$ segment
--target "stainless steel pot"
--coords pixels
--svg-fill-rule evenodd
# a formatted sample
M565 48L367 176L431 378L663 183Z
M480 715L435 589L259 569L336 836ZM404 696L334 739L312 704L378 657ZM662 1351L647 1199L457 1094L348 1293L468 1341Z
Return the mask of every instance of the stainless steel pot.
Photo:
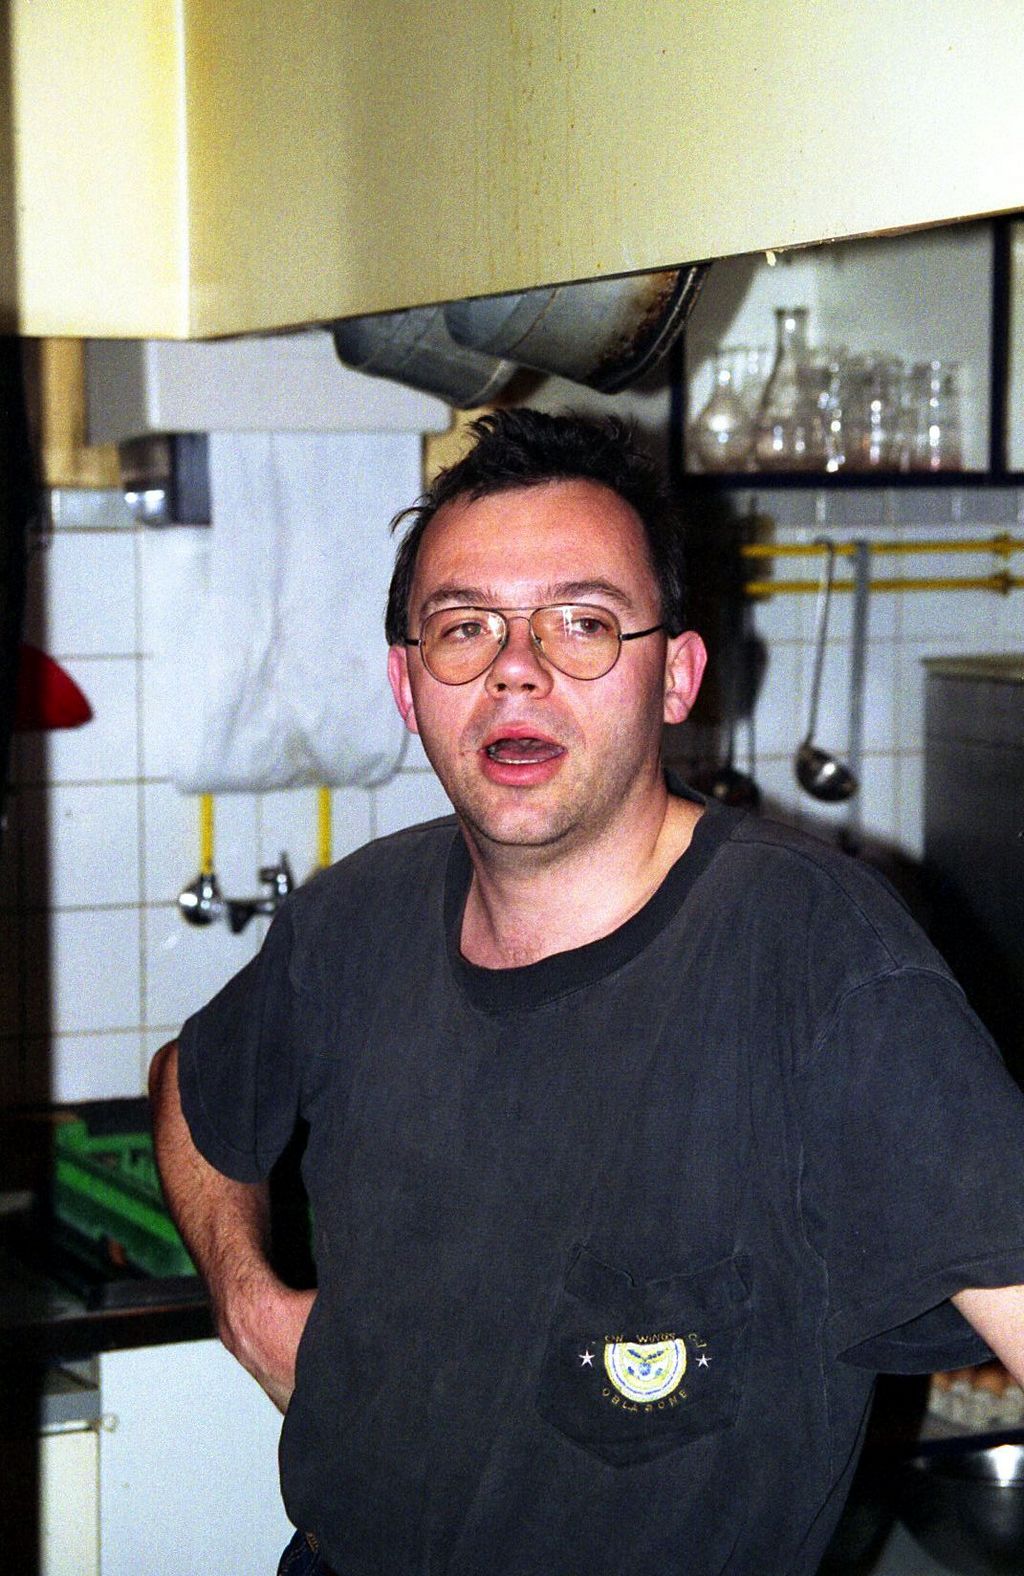
M1024 1433L1015 1433L1003 1439L981 1436L930 1442L899 1468L895 1494L895 1511L921 1545L947 1568L964 1576L992 1576L992 1572L1019 1575L1024 1569Z

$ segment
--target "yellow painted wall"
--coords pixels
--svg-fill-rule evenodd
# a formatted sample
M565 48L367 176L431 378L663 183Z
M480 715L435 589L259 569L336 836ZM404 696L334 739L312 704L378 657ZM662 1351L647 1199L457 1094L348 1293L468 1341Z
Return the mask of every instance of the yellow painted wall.
M469 0L445 9L428 0L280 0L273 6L238 0L13 0L15 174L6 199L17 212L18 276L2 286L8 319L27 333L196 336L270 327L552 282L1024 207L1024 33L1016 0L519 0Z

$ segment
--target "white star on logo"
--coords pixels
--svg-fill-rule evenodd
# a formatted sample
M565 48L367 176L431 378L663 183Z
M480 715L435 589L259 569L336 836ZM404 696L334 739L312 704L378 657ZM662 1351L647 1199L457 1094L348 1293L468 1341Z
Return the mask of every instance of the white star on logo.
M579 1354L581 1362L581 1366L593 1366L594 1354L588 1350Z
M697 1365L699 1367L703 1367L708 1368L710 1363L709 1356L705 1353L701 1353L698 1358Z

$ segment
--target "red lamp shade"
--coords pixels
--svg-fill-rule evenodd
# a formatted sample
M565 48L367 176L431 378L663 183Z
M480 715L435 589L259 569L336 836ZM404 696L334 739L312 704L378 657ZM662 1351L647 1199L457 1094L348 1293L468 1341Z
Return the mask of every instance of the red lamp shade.
M94 716L89 702L77 684L61 666L45 653L23 642L20 647L15 700L13 731L22 732L77 727L89 721Z

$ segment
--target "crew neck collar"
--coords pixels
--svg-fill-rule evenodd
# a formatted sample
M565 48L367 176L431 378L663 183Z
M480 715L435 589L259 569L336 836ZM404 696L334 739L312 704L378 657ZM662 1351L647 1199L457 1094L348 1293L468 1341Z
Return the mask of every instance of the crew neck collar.
M693 791L671 773L666 774L670 793L704 807L689 844L643 907L607 936L523 966L505 969L489 969L470 963L459 951L462 917L472 875L471 859L461 832L454 836L446 870L444 919L449 964L455 977L473 1005L488 1013L528 1011L576 990L585 989L631 960L658 935L684 902L688 893L743 815Z

